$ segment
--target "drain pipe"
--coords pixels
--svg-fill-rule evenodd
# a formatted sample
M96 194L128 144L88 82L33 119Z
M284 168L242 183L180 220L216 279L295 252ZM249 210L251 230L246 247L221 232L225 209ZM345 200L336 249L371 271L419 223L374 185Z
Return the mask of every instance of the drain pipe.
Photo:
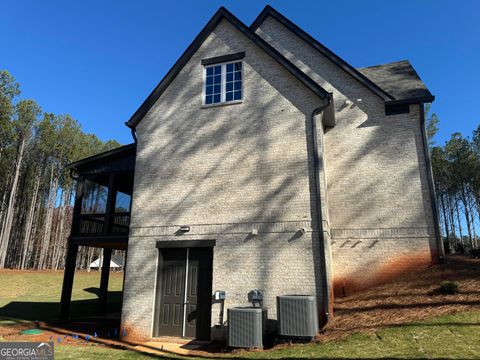
M327 103L317 108L312 112L311 119L311 127L313 147L313 154L314 158L313 160L315 184L316 209L318 216L318 238L320 250L320 269L322 274L323 306L324 315L325 319L325 323L322 329L329 323L330 317L329 309L330 297L329 287L327 277L327 272L325 244L322 214L320 170L318 144L317 133L317 129L315 117L329 106L332 101L332 94L330 94Z
M129 128L131 129L131 134L135 144L137 143L137 138L136 134L135 129L134 127Z

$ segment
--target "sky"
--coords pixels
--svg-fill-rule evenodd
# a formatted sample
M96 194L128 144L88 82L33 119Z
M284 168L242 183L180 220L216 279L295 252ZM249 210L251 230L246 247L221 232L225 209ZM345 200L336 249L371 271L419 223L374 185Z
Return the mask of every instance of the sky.
M124 124L163 77L220 6L224 6L248 26L268 3L354 67L361 67L408 59L436 98L431 110L440 118L440 130L436 137L437 144L443 144L453 132L460 132L467 136L480 124L479 90L480 76L480 1L407 0L395 1L366 0L318 1L184 1L123 0L101 1L0 0L0 69L7 69L21 85L22 97L35 99L46 112L71 115L81 123L85 132L94 133L103 140L114 139L124 144L132 142L130 131Z

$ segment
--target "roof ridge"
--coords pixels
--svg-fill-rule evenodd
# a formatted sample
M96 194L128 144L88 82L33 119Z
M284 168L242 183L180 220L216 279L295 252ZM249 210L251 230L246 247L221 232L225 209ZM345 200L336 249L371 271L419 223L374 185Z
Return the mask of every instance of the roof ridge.
M393 96L359 72L359 71L329 49L294 23L271 6L267 5L252 23L250 27L254 32L266 18L266 17L270 15L307 43L325 56L337 65L355 79L364 85L378 96L387 101L396 99Z
M404 59L404 60L393 61L385 63L372 65L359 67L355 68L358 70L359 69L365 69L370 68L383 66L400 63L406 62L412 66L413 67L411 63L408 59Z
M316 82L303 72L247 26L224 7L222 5L217 11L178 59L159 83L132 116L126 123L127 127L134 128L138 124L181 70L220 22L221 20L225 19L248 38L269 55L313 92L327 102L330 102L330 94Z

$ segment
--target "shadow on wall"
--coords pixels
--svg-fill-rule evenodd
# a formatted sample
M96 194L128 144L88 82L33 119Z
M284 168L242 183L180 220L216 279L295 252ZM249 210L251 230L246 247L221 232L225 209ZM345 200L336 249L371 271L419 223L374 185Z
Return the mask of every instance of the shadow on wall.
M346 136L361 138L361 143L353 137L348 156L336 152L345 151L345 146L336 148L335 141L331 140L329 159L335 162L335 173L345 176L330 176L329 188L333 211L329 214L333 219L332 230L347 231L363 230L368 231L377 229L398 231L398 243L390 249L377 250L383 241L392 241L392 236L388 237L373 235L355 237L333 238L339 242L334 248L334 255L349 252L353 255L351 264L358 263L358 267L346 265L334 279L335 294L341 296L390 281L401 275L427 266L438 261L437 245L435 240L433 219L427 172L418 106L412 106L409 114L385 117L381 116L371 116L356 126L353 134L353 128L347 130ZM418 247L409 250L405 238L419 238ZM400 235L403 231L407 234L415 229L423 234L414 236ZM347 203L349 208L348 217L343 216L342 212ZM344 254L341 261L348 261ZM356 174L354 178L348 174Z
M418 110L410 114L416 116L414 120L406 119L404 115L384 117L383 101L351 78L328 59L324 59L312 48L298 39L295 35L272 18L268 19L260 26L262 35L270 39L270 34L275 34L274 39L287 39L291 41L273 42L282 52L327 90L334 93L339 123L332 133L327 156L334 171L329 178L331 187L336 191L328 195L334 211L329 214L332 220L331 228L379 228L413 226L417 218L431 218L432 210L430 202L428 180L426 172L422 138L420 134L420 122ZM374 277L373 283L379 282L386 274L390 265L381 263L381 259L376 263L364 262L355 271L347 272L346 278L354 278L366 271L371 273L371 266L382 267ZM384 71L383 78L396 77L414 72L408 62L397 62ZM437 255L435 240L430 242L431 260L421 259L419 265L430 263ZM364 251L367 257L375 254L374 249L358 243L354 246ZM404 94L405 98L417 96L419 91L424 94L419 80L419 88ZM350 113L344 113L347 107L344 98L354 102L349 108ZM411 167L401 162L404 158L411 159ZM363 261L353 254L351 263ZM348 216L338 220L348 207ZM418 180L422 191L412 196L418 187ZM385 255L393 258L397 256L393 251ZM403 89L408 88L400 82L395 85ZM411 267L405 263L404 270L409 272ZM396 204L396 208L386 206L386 204ZM396 218L402 216L396 224L392 224ZM407 147L403 142L406 138L409 142ZM415 165L417 160L420 165L420 170ZM350 143L345 144L347 136ZM392 126L396 131L392 135ZM405 184L399 184L400 178ZM352 118L351 113L357 114ZM411 201L416 203L409 206ZM382 78L378 78L380 85ZM397 199L404 199L396 203Z
M245 90L247 104L211 109L196 108L192 110L181 109L183 105L201 97L201 84L182 87L173 99L168 97L160 100L170 113L176 113L189 119L185 121L176 117L160 117L152 121L142 130L146 136L154 132L155 121L162 122L162 134L167 134L154 151L142 153L141 165L161 176L162 186L145 186L159 179L138 179L145 191L142 195L142 199L170 198L161 214L149 210L150 205L143 209L147 218L142 219L147 226L156 226L160 217L162 225L178 224L191 217L192 209L202 216L211 215L210 219L218 218L228 214L239 214L232 222L224 224L222 234L233 234L238 223L264 222L265 232L271 232L275 222L290 220L312 220L312 229L318 229L316 209L311 207L306 213L307 219L287 217L297 215L296 207L305 206L296 192L305 185L309 187L305 192L311 203L315 203L311 155L303 153L293 156L287 151L292 145L289 141L289 134L294 133L305 135L310 129L309 123L312 110L321 104L321 100L301 87L300 82L284 71L268 69L261 64L272 62L265 53L248 63L250 75L262 77L283 96L275 95L266 100L261 93L262 89L252 88ZM255 257L262 259L270 259L266 266L259 267L252 284L253 288L265 288L272 283L272 269L275 257L267 247L261 247ZM229 39L225 32L217 31L216 38L227 51L234 52L238 50L238 44ZM150 276L156 264L145 264L135 269L135 278L144 278ZM278 246L286 248L299 237L294 230L283 233L284 241ZM186 184L176 199L171 199L170 190L180 180ZM135 309L135 318L151 318L151 308L141 308ZM283 121L287 105L295 107L296 120ZM234 256L229 264L230 269L241 268L245 258ZM237 235L239 240L232 247L241 247L251 240L245 232ZM240 199L253 205L248 212L242 212L241 205L230 198ZM152 297L151 288L138 288L137 297ZM185 165L197 162L200 154L206 158L205 163L191 170ZM215 209L218 199L226 191L233 191L224 200L220 209ZM158 163L159 153L163 159L182 159L176 164ZM280 153L274 158L271 151L273 147L285 148L285 153ZM211 117L203 116L198 119L198 111L211 112ZM231 120L218 122L218 112ZM306 144L307 139L303 139L302 147L311 149L312 144ZM286 76L293 85L293 89L285 86ZM245 164L252 165L241 174L236 170L245 168ZM236 171L237 177L231 178L229 169ZM314 254L315 262L318 267L318 254ZM271 119L277 113L279 120ZM143 136L139 134L140 148ZM322 276L316 268L316 277ZM149 219L149 212L153 216L157 219ZM131 327L133 332L135 325L124 324ZM270 126L275 126L275 131L271 131ZM318 248L314 243L313 248L316 252ZM277 167L285 167L285 172Z
M300 127L307 136L305 142L310 139L310 117L316 101L295 88L296 81L291 75L271 67L266 68L261 64L270 64L266 54L260 54L256 60L245 59L252 73L261 77L304 116L302 121L276 122L277 131L273 133L267 131L269 125L264 120L277 113L281 120L285 104L278 95L267 99L261 92L264 88L245 88L245 104L211 109L199 109L202 89L201 79L194 76L188 86L179 87L174 96L165 96L161 98L163 113L153 114L155 118L141 130L144 134L139 134L140 149L143 137L151 136L150 141L154 141L155 127L162 123L162 137L154 151L143 151L141 161L146 173L152 173L156 176L145 175L143 179L135 178L145 190L141 199L157 199L157 201L145 201L142 225L149 226L178 224L192 218L192 209L198 214L219 218L226 214L240 214L222 229L224 234L233 234L238 223L266 222L266 232L270 231L269 224L286 220L285 213L295 213L295 208L302 205L296 202L302 177L308 176L309 195L311 207L309 213L313 229L318 229L315 193L313 185L314 178L311 154L312 144L307 143L309 167L305 167L305 158L288 159L288 164L283 164L289 171L278 171L266 152L280 142L285 150L292 146L287 135L297 132ZM340 172L350 173L364 157L374 155L379 157L379 163L390 163L392 159L378 149L378 143L384 144L387 123L378 122L371 126L370 138L348 160L338 165ZM389 186L388 181L350 183L358 192L372 195L358 199L358 204L350 215L353 224L375 209L377 204L371 200L379 187ZM276 274L272 274L271 264L276 260L266 246L255 257L271 259L272 263L259 267L254 279L256 288L266 288ZM216 47L232 53L245 50L241 41L232 40L227 31L214 31ZM145 263L135 268L135 278L149 278L155 271L156 263ZM428 187L426 177L413 168L397 172L397 178L409 178L419 175L423 186ZM313 240L316 285L319 290L321 278L316 240ZM135 297L149 298L153 295L151 286L136 288ZM140 307L135 310L135 318L150 319L152 309ZM245 258L234 256L225 271L240 268ZM249 213L242 212L241 204L233 203L232 198L251 201L252 205ZM379 214L377 221L380 227L391 220L391 213L384 212ZM177 198L172 200L171 191L180 179L185 185L180 192L175 192ZM232 191L223 200L221 208L217 209L211 204L227 191ZM239 234L234 248L244 246L247 233ZM238 177L229 177L229 169L245 169ZM287 248L294 231L286 234L281 246ZM415 139L417 152L423 151L419 139ZM165 199L160 212L153 206ZM292 77L291 87L284 86L287 77ZM222 114L228 120L218 122L218 113ZM203 163L198 164L199 154L206 155ZM191 170L187 165L197 162L198 166ZM283 153L277 153L277 161L281 162ZM160 164L158 160L159 153L165 162ZM144 186L161 182L161 186ZM298 174L294 170L303 170L307 172ZM193 102L199 106L185 105ZM249 191L255 187L255 194ZM254 166L245 168L246 164Z

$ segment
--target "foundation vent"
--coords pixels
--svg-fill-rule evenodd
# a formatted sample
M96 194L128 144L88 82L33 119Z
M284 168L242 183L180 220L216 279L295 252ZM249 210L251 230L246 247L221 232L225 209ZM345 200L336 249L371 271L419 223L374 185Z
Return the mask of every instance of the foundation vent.
M307 295L286 295L286 296L277 296L277 312L279 331L279 335L283 337L303 338L312 340L318 332L318 315L316 297Z
M228 309L228 344L230 347L253 348L263 348L263 338L267 317L267 310L259 307L238 307L234 308Z

